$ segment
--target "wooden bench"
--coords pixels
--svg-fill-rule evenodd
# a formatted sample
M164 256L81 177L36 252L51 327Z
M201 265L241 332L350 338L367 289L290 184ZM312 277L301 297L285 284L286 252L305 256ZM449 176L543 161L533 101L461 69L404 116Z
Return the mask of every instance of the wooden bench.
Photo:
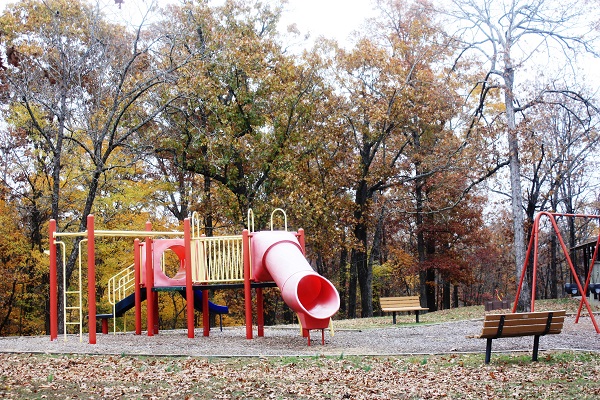
M416 316L416 323L419 323L419 311L425 311L429 309L421 307L420 302L419 296L404 296L400 297L381 297L380 302L381 308L383 312L393 312L393 323L396 324L396 312L407 312L414 311Z
M538 357L539 341L540 336L548 334L559 334L562 329L565 317L565 310L553 311L503 314L487 314L484 319L484 323L482 333L475 338L487 339L485 363L489 364L491 356L492 341L499 338L525 336L534 336L534 341L532 361L537 361Z

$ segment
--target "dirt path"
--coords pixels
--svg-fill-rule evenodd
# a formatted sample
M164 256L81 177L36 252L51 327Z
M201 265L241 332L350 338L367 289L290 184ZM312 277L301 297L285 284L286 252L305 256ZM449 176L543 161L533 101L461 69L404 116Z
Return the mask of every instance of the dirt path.
M312 331L312 345L307 347L307 340L299 335L299 329L288 327L265 327L265 337L258 338L246 340L244 327L226 328L221 332L218 328L211 330L210 337L202 337L202 330L196 330L194 339L187 338L187 330L163 331L154 336L128 334L106 335L98 334L96 345L88 345L88 338L85 334L81 343L78 336L69 336L66 342L62 336L51 342L48 336L32 337L0 337L0 352L11 353L45 353L102 354L224 356L350 355L390 355L411 354L484 353L486 340L467 338L481 332L482 320L474 320L438 324L426 324L403 326L391 326L380 329L356 330L335 330L333 337L329 330L325 331L325 345L321 345L321 332ZM578 324L574 324L574 317L567 317L562 334L544 336L540 341L540 350L584 350L600 352L600 335L595 332L589 317L582 317ZM494 352L532 351L533 337L495 339L493 347Z

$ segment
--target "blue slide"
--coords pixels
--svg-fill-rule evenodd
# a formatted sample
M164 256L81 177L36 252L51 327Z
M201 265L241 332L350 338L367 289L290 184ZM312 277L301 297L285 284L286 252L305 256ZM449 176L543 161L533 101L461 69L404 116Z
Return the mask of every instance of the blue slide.
M135 293L133 293L122 300L116 303L115 308L115 317L122 317L124 313L131 309L135 306ZM218 314L228 314L228 306L218 305L212 302L209 302L209 311ZM194 291L194 308L198 311L202 312L202 290L196 289ZM146 300L146 290L141 290L140 294L141 296L141 301ZM185 290L180 290L178 291L185 299L186 295Z
M130 309L134 308L135 304L135 293L131 294L115 304L115 317L122 317L126 311L130 310ZM146 290L141 290L140 295L141 301L146 300Z
M202 312L202 290L198 289L194 289L194 308L198 311ZM228 314L228 306L218 305L209 301L209 312L213 312L219 314ZM178 292L186 299L186 291L184 290Z

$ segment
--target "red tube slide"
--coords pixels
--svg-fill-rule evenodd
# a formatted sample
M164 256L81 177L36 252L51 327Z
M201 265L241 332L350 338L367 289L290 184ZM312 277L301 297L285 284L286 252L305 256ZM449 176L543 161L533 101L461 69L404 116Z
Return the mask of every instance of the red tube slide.
M304 329L322 329L327 328L331 316L338 311L340 304L339 293L332 283L314 271L303 255L302 249L296 237L293 233L282 231L266 231L253 233L251 241L252 267L253 280L258 281L274 281L280 289L284 301L291 309L297 313Z

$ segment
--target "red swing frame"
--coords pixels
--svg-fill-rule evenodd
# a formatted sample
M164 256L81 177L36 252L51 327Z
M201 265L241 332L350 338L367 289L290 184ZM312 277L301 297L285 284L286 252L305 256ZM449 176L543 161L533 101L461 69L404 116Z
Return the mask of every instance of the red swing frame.
M533 250L533 272L531 286L531 312L535 311L535 297L537 273L540 218L544 216L548 217L552 225L575 281L579 290L582 295L575 321L578 324L583 305L585 304L596 332L600 334L600 329L595 319L593 312L585 294L589 285L594 264L597 259L600 242L600 234L599 234L584 288L582 286L575 269L567 248L562 237L556 221L556 216L560 216L582 218L595 219L600 220L600 215L571 214L544 212L540 212L535 217L531 236L528 247L525 260L520 279L512 312L515 313L517 306L528 264Z

